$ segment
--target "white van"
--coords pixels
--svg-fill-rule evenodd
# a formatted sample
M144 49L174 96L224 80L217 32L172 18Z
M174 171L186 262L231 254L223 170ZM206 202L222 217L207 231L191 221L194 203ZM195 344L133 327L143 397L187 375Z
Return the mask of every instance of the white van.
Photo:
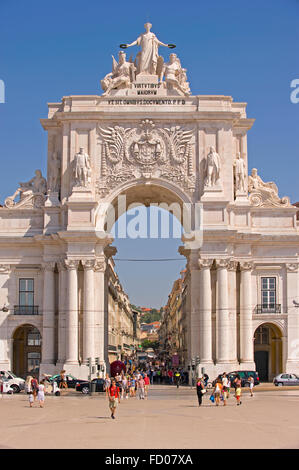
M10 371L6 371L0 370L0 379L1 377L1 376L8 380L9 385L10 385L13 390L14 393L18 393L22 390L24 390L25 384L25 380L16 376L15 374Z

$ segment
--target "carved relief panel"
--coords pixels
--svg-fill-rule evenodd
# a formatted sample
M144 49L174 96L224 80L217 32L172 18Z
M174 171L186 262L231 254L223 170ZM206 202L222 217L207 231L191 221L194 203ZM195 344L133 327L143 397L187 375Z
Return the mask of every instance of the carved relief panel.
M98 126L98 137L101 150L101 160L100 175L97 181L97 190L101 197L105 197L114 188L127 181L142 178L146 179L157 178L172 182L188 193L193 193L195 189L195 172L193 166L193 158L195 150L194 130L185 128L181 126L160 127L150 120L146 119L140 122L139 126L126 128L119 126Z

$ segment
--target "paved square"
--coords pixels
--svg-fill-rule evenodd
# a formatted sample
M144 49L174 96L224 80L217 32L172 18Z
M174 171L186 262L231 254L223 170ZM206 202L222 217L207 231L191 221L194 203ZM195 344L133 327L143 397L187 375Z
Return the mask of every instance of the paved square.
M229 398L227 407L213 405L205 395L202 408L198 408L196 390L182 387L178 390L170 386L152 386L148 400L130 399L122 401L117 410L115 420L111 420L106 395L85 396L70 390L69 395L58 397L47 395L44 408L40 409L37 402L30 410L27 396L23 394L0 397L0 449L10 449L109 449L113 448L124 449L148 449L253 448L299 448L299 390L257 391L252 398L247 391L243 393L242 406L237 406L233 395Z

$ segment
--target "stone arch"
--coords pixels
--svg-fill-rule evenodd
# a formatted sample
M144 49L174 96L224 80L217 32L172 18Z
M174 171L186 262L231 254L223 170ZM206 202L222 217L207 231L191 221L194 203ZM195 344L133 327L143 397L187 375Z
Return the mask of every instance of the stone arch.
M258 371L261 381L272 381L273 378L283 370L283 346L284 328L282 323L278 321L273 321L261 320L255 324L254 337L254 358L256 366L256 370Z
M42 359L41 355L42 351L41 343L42 341L42 336L39 327L31 323L23 323L15 328L12 334L13 348L13 366L12 368L14 373L19 376L24 377L29 373L35 373L38 377L39 371L39 365Z
M194 202L190 196L176 185L172 183L155 178L148 181L144 179L127 182L121 185L115 190L110 193L106 198L99 202L95 212L95 225L98 231L108 231L115 221L125 212L131 204L138 204L148 206L153 203L160 204L162 203L168 205L172 210L174 215L184 227L184 212L188 206L193 214ZM194 218L191 217L190 229L194 226ZM180 212L180 216L176 215ZM175 211L176 207L178 212Z

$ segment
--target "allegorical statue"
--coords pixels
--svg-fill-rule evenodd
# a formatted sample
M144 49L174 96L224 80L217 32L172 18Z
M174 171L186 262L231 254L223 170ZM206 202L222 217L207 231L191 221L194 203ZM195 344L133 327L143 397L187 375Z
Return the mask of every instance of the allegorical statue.
M43 195L45 195L47 191L47 183L46 179L42 175L41 170L35 170L35 176L30 180L28 182L20 183L18 188L12 196L8 197L5 201L5 206L10 208L21 203L31 200L35 195L41 195L41 199L43 199ZM13 202L19 193L20 197L20 201L17 203Z
M122 51L120 51L118 57L119 55L119 64L112 55L113 60L112 69L112 73L107 74L101 82L102 89L104 90L103 96L104 96L110 93L112 89L119 88L129 88L132 82L134 81L136 68L135 69L134 63L126 61L126 54Z
M74 170L75 184L76 186L85 187L90 183L91 173L91 169L90 165L89 156L88 154L84 152L84 148L80 147L79 151L76 155L75 153L74 162Z
M51 159L49 159L49 179L48 177L49 185L49 189L54 192L59 192L60 184L60 180L61 162L57 152L53 152Z
M208 154L206 158L205 167L205 180L204 182L205 186L209 187L214 186L216 185L220 177L220 173L221 165L220 158L218 154L213 146L211 146Z
M248 178L248 190L250 194L250 201L253 205L258 206L273 206L277 207L286 206L290 206L290 202L288 197L279 198L278 192L278 188L274 182L269 182L265 183L258 174L257 169L253 167L251 174Z
M162 46L172 48L176 46L169 44L165 44L158 39L155 34L150 31L152 26L151 22L144 25L146 32L142 34L134 41L130 44L120 45L125 48L137 45L141 47L141 50L136 57L137 61L136 63L137 67L137 74L154 75L157 73L157 65L159 56L158 51L159 46Z
M235 187L235 191L245 192L245 187L246 169L244 160L241 156L240 152L237 152L236 157L236 158L233 165L234 167Z
M164 76L165 78L166 87L170 89L176 89L180 91L185 95L190 95L189 83L187 82L186 69L183 69L179 59L175 53L171 53L169 57L169 62L164 63L160 80L162 82Z

